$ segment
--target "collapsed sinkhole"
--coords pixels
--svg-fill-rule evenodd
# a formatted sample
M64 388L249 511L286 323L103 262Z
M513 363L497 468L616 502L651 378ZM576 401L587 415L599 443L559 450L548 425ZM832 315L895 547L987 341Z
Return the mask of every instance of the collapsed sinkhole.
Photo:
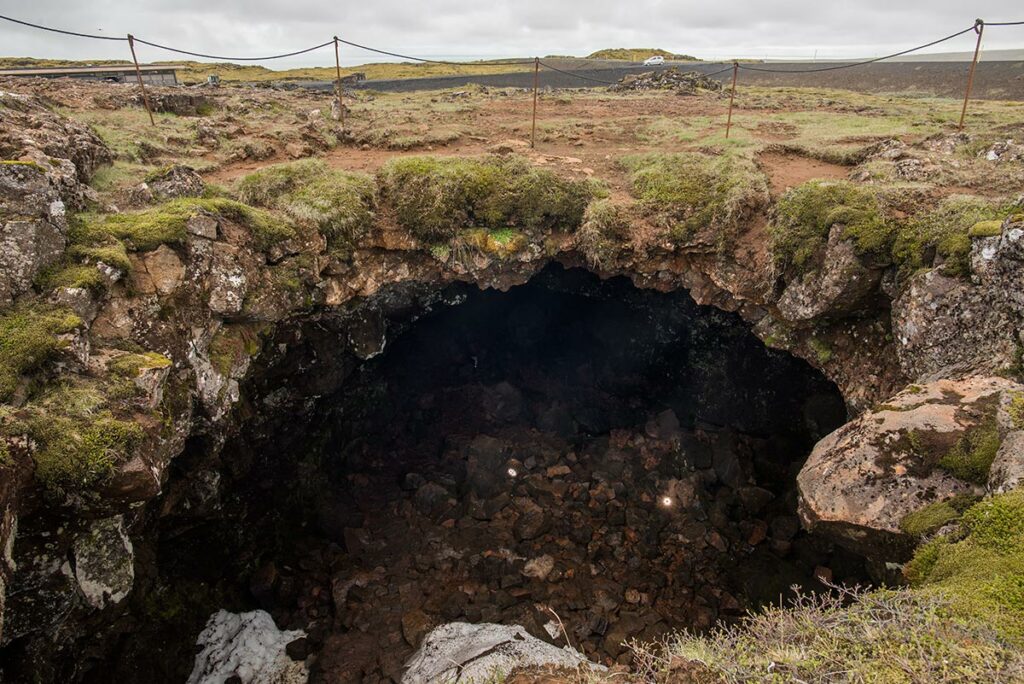
M393 291L342 315L306 320L282 331L242 394L243 427L216 456L198 440L176 461L174 478L153 516L156 531L140 550L132 623L120 639L117 653L92 669L95 680L165 681L187 676L196 635L212 611L267 609L281 628L306 630L313 681L398 681L405 660L430 626L451 621L518 623L543 639L572 644L594 660L626 661L625 639L650 640L678 628L705 629L790 594L792 584L815 590L824 568L837 582L862 579L860 560L799 529L794 478L815 441L845 422L846 410L838 389L804 361L765 347L738 316L695 304L685 291L666 293L638 289L623 277L603 281L587 271L551 265L525 284L503 292L453 284L442 292Z

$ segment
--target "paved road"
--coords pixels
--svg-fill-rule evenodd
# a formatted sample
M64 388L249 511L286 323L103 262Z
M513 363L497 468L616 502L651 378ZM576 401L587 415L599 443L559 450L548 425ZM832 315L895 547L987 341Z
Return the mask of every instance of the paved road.
M793 74L740 71L740 83L748 85L801 86L840 88L864 92L915 92L947 97L961 97L969 64L957 62L886 62L811 74ZM499 87L532 88L533 71L514 73L394 80L365 81L353 87L359 89L392 92L408 92L462 87L470 83ZM1024 61L980 62L976 73L973 94L980 99L1024 100ZM554 65L597 80L614 82L628 74L650 71L651 67L604 62L586 63L581 68L578 62L559 62ZM556 88L602 87L603 85L541 68L540 86ZM681 64L684 69L710 73L722 70L727 64ZM760 66L781 71L819 66L806 63L771 63ZM302 86L330 91L332 82L306 82ZM716 77L724 82L732 77L730 71Z

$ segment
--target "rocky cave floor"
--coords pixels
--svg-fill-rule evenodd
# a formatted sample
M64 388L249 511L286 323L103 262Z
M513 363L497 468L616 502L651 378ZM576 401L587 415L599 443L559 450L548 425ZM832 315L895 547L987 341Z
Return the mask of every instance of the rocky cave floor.
M845 419L843 401L835 387L802 361L764 347L736 316L694 304L685 291L668 294L639 290L622 278L603 282L583 271L551 266L527 284L503 293L456 286L426 311L408 312L381 354L346 368L342 390L318 400L312 419L302 422L283 415L230 439L216 462L202 462L200 447L185 453L157 518L158 542L142 550L134 612L143 618L123 635L116 654L92 670L91 681L162 681L185 677L197 632L215 609L266 609L282 629L304 629L308 636L290 645L289 654L309 664L312 682L398 682L405 662L431 627L453 621L517 624L550 643L566 643L605 664L629 662L628 640L650 641L679 628L702 630L789 595L792 584L814 592L822 579L853 583L865 579L861 560L799 529L794 479L813 442ZM295 333L285 361L264 373L263 391L275 385L274 372L294 381L299 367L320 378L337 373L342 360L294 341L331 337L330 322L318 321Z

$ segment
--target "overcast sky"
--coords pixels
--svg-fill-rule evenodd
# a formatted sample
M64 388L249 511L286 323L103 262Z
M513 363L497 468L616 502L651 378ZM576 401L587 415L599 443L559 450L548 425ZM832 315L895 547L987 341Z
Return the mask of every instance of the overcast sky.
M989 21L1024 21L1024 4L1019 0L980 0L973 3L950 0L819 0L700 0L383 0L337 1L309 0L0 0L0 14L59 28L119 37L129 32L149 40L199 52L245 57L285 52L330 40L332 35L371 46L412 55L481 57L562 54L584 55L604 47L658 47L704 58L753 57L841 57L881 55L932 40L970 25L977 15ZM0 55L80 59L127 58L125 44L60 36L0 21ZM991 27L986 31L984 48L1024 48L1024 27ZM269 64L278 68L329 64L334 61L330 49ZM380 56L347 48L343 56L347 65L381 60ZM933 50L956 51L973 49L973 34L957 38ZM174 55L140 45L141 61L176 59Z

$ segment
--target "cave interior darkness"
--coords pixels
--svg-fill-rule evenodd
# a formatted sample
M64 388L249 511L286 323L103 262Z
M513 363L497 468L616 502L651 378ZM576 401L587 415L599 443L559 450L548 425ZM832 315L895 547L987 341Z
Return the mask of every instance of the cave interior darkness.
M254 373L239 410L251 418L212 461L197 442L175 462L175 478L154 515L155 541L141 548L133 611L138 620L121 638L116 653L91 670L94 681L179 681L188 674L196 636L207 616L218 609L270 611L281 629L306 629L312 681L383 682L400 679L402 665L431 626L451 621L517 623L539 637L563 645L556 612L574 646L596 661L629 662L625 639L651 640L677 628L703 629L739 618L747 609L788 596L792 584L814 591L823 568L838 582L864 578L861 560L799 529L795 477L814 442L846 421L846 409L838 389L804 361L764 346L737 315L696 305L688 293L637 289L627 278L601 279L582 269L552 265L507 293L455 283L424 305L400 306L381 314L389 333L383 352L363 361L347 351L343 321L308 320L287 333L287 351ZM274 410L276 391L307 380L304 417Z

